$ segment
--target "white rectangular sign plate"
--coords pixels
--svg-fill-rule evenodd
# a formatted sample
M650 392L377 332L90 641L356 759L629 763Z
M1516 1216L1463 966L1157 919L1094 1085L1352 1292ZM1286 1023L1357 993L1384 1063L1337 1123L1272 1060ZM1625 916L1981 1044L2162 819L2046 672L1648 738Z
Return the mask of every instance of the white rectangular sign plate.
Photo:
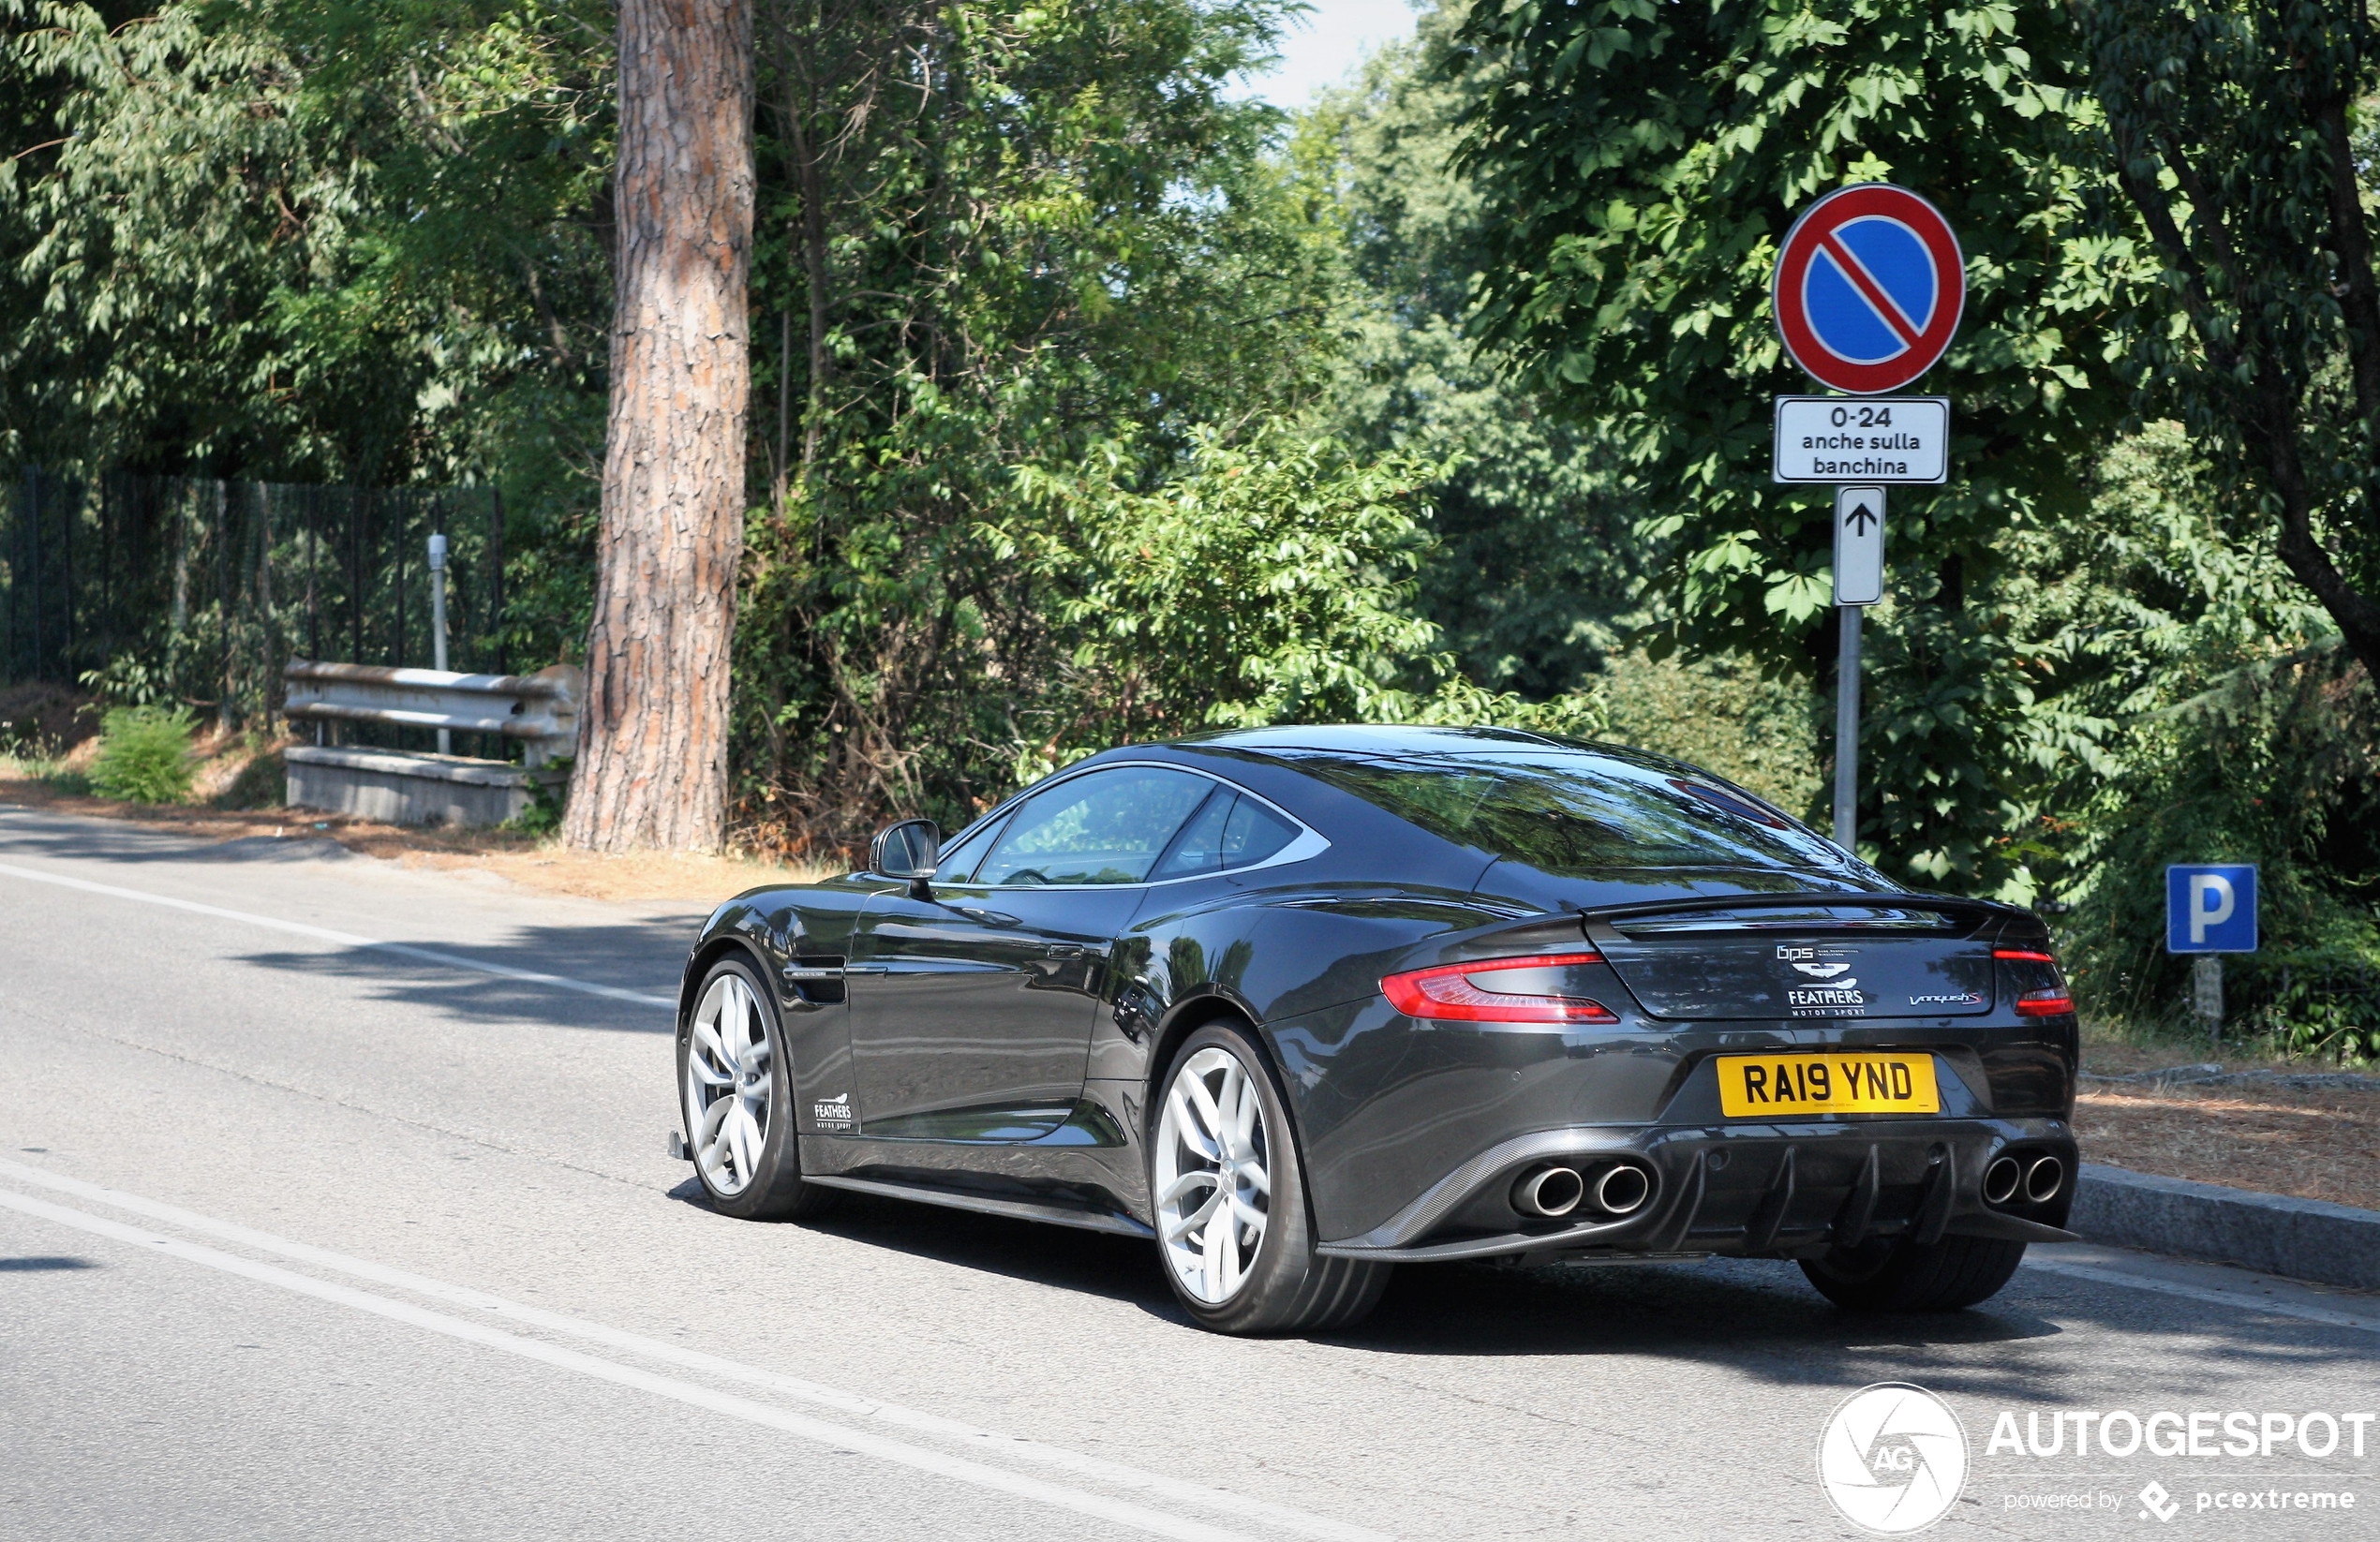
M1834 600L1837 605L1867 606L1881 602L1883 581L1883 532L1886 495L1882 485L1846 485L1837 489L1835 507Z
M1950 411L1947 397L1862 397L1834 396L1781 396L1775 399L1774 481L1783 483L1943 483L1947 479Z

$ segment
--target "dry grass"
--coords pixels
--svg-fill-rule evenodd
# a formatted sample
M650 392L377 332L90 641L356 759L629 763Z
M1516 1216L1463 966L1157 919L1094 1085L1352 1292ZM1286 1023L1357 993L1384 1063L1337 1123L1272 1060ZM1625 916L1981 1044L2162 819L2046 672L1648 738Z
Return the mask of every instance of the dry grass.
M2107 1075L2124 1075L2198 1063L2218 1062L2228 1072L2265 1070L2298 1073L2336 1071L2342 1068L2328 1060L2281 1060L2251 1054L2235 1043L2213 1044L2204 1039L2145 1045L2124 1039L2102 1036L2087 1030L2082 1049L2082 1069L2087 1073Z
M2380 1207L2380 1092L2352 1090L2305 1090L2272 1086L2174 1086L2083 1084L2075 1119L2084 1159L2142 1172L2366 1208ZM2083 1069L2101 1075L2123 1075L2213 1060L2228 1071L2322 1072L2338 1069L2329 1064L2248 1056L2233 1045L2198 1042L2146 1046L2115 1037L2089 1034L2084 1044Z
M2084 1158L2143 1172L2365 1208L2380 1205L2380 1093L2356 1090L2317 1091L2273 1088L2108 1087L2088 1085L2077 1101L2075 1125Z
M423 832L375 826L338 838L350 848L416 867L486 870L530 890L607 900L677 900L713 903L763 884L808 882L827 875L826 870L772 863L739 855L646 853L609 854L568 849L552 840L505 848L466 845L459 832L451 847L424 839Z

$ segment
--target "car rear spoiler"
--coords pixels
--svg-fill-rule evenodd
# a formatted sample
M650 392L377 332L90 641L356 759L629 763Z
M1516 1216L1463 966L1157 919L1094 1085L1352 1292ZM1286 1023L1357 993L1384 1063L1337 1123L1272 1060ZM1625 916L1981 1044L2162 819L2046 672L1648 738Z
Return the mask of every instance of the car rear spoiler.
M2001 902L1943 896L1825 891L1715 896L1580 907L1584 921L1612 923L1666 914L1717 911L1868 906L1902 910L1928 911L1971 919L1975 926L1992 918L2037 921L2029 912ZM1842 927L1857 927L1857 922L1841 922ZM1812 929L1805 923L1792 929Z

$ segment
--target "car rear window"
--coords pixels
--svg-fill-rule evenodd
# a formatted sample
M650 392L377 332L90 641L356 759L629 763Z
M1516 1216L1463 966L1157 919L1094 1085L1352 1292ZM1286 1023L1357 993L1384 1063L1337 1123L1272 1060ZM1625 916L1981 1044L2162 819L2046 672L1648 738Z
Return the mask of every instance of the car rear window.
M1613 868L1688 867L1832 867L1844 861L1839 852L1814 833L1737 790L1687 773L1684 766L1574 750L1450 756L1297 758L1300 769L1447 839L1559 876L1584 876Z

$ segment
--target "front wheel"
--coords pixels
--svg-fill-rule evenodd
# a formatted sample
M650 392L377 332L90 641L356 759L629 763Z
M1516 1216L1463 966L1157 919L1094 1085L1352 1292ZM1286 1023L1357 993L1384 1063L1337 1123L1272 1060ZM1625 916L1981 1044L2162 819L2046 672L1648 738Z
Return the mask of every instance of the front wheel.
M793 1108L792 1070L781 1024L753 969L732 957L719 962L706 977L695 1009L680 1027L677 1046L678 1074L688 1142L705 1194L717 1210L742 1219L788 1219L816 1211L832 1194L802 1181Z
M1812 1284L1837 1305L1853 1310L1889 1312L1931 1312L1955 1310L1977 1304L1999 1292L2014 1275L2027 1249L2025 1242L1971 1237L1948 1237L1934 1244L1896 1243L1832 1253L1821 1258L1803 1260L1800 1267Z
M1219 1021L1197 1029L1183 1042L1168 1071L1150 1148L1150 1187L1168 1278L1181 1304L1200 1326L1218 1332L1244 1335L1322 1331L1352 1325L1371 1311L1386 1285L1390 1266L1317 1255L1295 1135L1259 1045L1234 1022Z

